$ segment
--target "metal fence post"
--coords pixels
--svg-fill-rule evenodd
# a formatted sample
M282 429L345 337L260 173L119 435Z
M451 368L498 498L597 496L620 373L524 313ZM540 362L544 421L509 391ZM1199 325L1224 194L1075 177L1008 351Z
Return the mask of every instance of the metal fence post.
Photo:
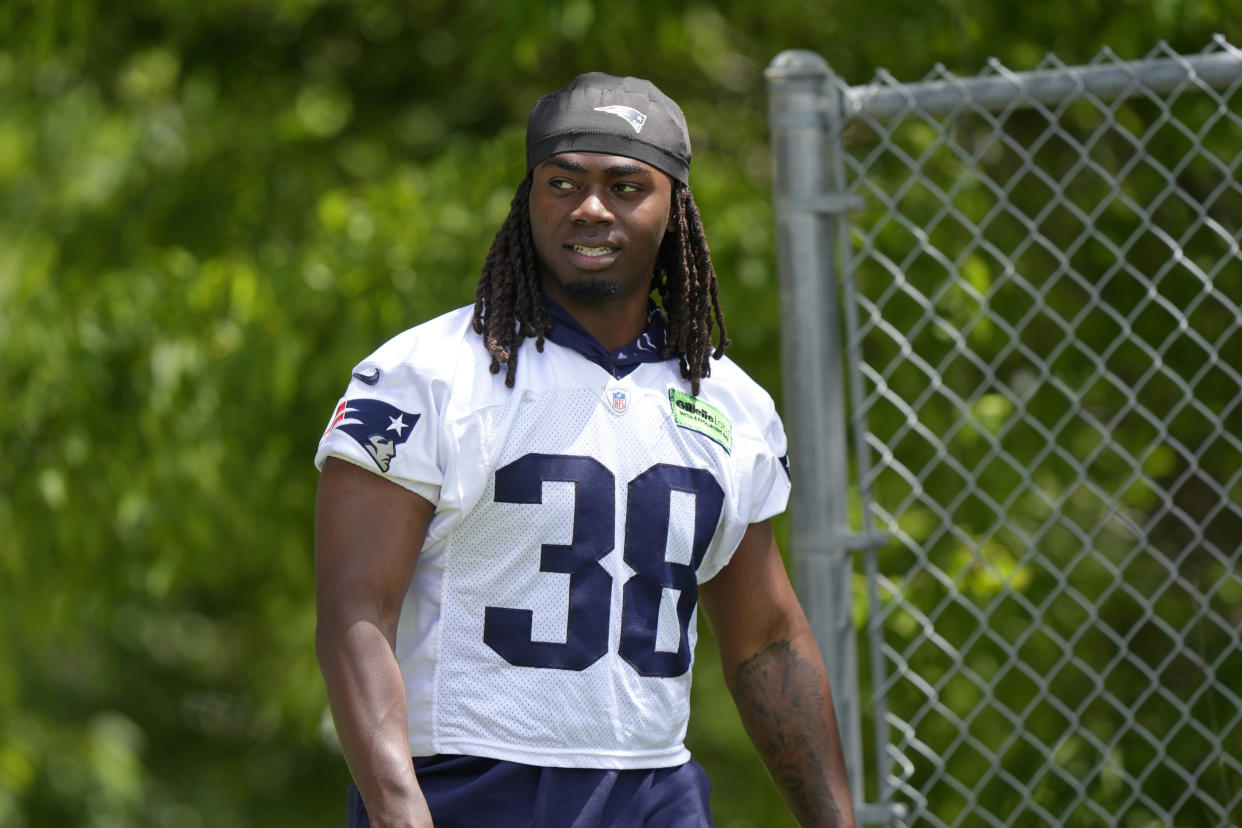
M845 376L842 363L837 263L840 216L851 205L836 185L833 138L839 136L840 91L825 60L811 51L785 51L775 58L766 71L770 101L781 304L783 318L782 351L785 421L790 439L792 466L791 550L797 588L828 668L854 801L862 804L861 728L858 691L856 640L852 622L852 560L848 510Z

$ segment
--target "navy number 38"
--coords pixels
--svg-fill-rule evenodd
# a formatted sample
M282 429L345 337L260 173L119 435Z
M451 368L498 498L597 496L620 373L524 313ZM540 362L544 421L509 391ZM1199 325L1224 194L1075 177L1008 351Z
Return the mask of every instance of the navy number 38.
M684 674L691 664L688 629L698 597L696 571L708 547L723 508L724 494L718 482L705 470L658 463L628 482L623 559L637 574L626 582L622 591L619 655L642 676L669 677ZM542 544L539 571L569 573L567 638L564 643L532 640L532 610L489 606L485 608L483 641L511 664L530 667L584 670L607 653L611 613L612 575L598 562L613 550L616 514L614 474L596 459L583 456L528 454L496 471L495 501L519 504L541 504L544 482L571 482L575 484L573 534L569 545ZM665 553L674 491L692 494L696 505L690 564L666 560ZM681 639L675 652L656 649L659 613L664 588L680 590L676 606Z

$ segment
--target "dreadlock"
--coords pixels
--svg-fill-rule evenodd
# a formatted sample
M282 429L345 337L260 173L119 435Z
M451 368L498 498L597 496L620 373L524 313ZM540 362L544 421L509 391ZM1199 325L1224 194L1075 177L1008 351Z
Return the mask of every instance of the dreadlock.
M665 357L678 356L682 377L690 381L692 394L698 396L701 379L710 375L709 357L719 359L729 344L718 294L717 281L699 211L688 187L674 180L669 230L658 251L652 285L658 292L670 325ZM482 335L491 357L490 372L499 373L501 362L506 364L505 385L513 388L521 342L534 337L536 349L542 352L546 333L554 322L544 303L530 226L529 201L533 175L528 174L517 189L507 218L495 236L484 263L476 291L472 328ZM718 344L712 345L712 325L719 328Z

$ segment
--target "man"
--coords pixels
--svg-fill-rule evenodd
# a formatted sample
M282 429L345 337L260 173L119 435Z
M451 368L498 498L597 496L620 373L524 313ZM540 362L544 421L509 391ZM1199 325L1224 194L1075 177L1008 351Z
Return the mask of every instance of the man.
M806 826L854 824L827 678L812 634L789 583L767 520L786 506L785 436L771 399L722 353L727 343L709 251L688 185L689 140L682 110L649 82L591 72L534 104L527 130L527 175L484 263L474 308L462 308L400 334L359 364L319 446L316 542L317 649L338 733L356 786L351 788L351 826L710 826L707 780L684 747L697 610L700 603L719 643L726 681L751 737L794 814Z

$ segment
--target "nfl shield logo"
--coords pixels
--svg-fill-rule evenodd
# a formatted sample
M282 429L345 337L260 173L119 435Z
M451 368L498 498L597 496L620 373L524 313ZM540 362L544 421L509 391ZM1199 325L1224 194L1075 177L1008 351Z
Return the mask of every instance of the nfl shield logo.
M613 390L611 393L611 402L612 408L615 412L620 413L624 412L628 407L628 395L626 391L622 390Z

